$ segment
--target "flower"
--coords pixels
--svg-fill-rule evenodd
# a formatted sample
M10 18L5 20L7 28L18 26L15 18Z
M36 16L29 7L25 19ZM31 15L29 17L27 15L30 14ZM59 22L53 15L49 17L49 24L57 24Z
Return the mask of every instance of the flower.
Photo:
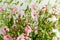
M32 18L34 19L38 18L38 13L35 11L34 10L31 14Z
M12 11L12 14L15 14L18 10L18 8L14 8Z
M44 13L45 13L45 12L48 8L46 4L40 11Z
M56 22L58 19L54 16L50 17L52 18L48 18L48 21Z
M59 10L56 8L52 8L54 9L50 8L49 11L50 14L57 14L58 15L59 14Z
M18 25L14 24L12 25L12 29L14 29L18 27L16 26Z
M35 34L36 33L38 33L38 27L34 27Z
M57 40L57 37L53 37L53 39L51 40Z
M26 26L25 29L24 29L27 35L28 37L30 32L31 33L32 30L31 30L30 26Z
M2 30L2 35L6 35L6 31L9 31L9 28L6 26L2 27L2 28L1 32Z
M53 18L51 18L53 22L54 22L58 19L54 16L51 17Z
M35 9L36 5L35 3L31 3L30 6L31 9Z
M0 12L2 12L4 10L1 6L0 8Z
M25 36L23 34L18 37L17 36L17 40L25 40Z
M4 40L11 40L13 39L9 36L4 36Z
M56 37L60 38L60 33L58 29L53 29L52 31L56 33Z
M2 35L6 35L6 31L3 29L1 30L2 34Z

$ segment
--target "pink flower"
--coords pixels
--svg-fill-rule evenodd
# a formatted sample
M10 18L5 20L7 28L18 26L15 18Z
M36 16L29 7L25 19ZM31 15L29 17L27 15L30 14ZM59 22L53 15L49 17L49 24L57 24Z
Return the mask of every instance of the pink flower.
M4 36L4 40L11 40L13 39L9 36Z
M14 36L13 40L17 40L16 36L15 38Z
M31 14L32 18L34 19L38 18L38 13L35 11L34 10Z
M6 35L6 31L4 29L0 30L2 31L2 35Z
M25 36L23 34L18 37L17 36L17 40L25 40Z
M51 17L53 18L51 18L53 22L56 22L57 20L58 19L54 16Z
M6 26L4 26L1 31L2 31L2 35L6 35L6 31L9 31L9 28Z
M31 3L30 6L31 9L33 9L37 6L36 5L35 3Z
M1 6L0 8L0 12L2 12L4 10Z
M14 8L12 11L12 14L15 14L18 10L18 8Z
M14 24L12 25L12 29L14 29L18 27L16 26L18 25Z
M25 27L25 31L27 35L28 37L30 32L31 33L32 30L31 30L30 26L26 26L28 27Z

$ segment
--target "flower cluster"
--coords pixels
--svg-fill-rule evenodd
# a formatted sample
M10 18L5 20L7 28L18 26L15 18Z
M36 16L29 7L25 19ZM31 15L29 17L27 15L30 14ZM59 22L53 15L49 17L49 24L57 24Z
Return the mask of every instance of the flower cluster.
M56 0L51 1L53 0L0 0L0 25L2 29L1 28L1 32L2 36L1 34L3 40L58 40L60 37L60 36L58 37L57 35L58 33L55 32L55 30L60 30L59 26L60 27L59 23L60 25L60 7L59 9L60 5L59 2L60 4L60 2ZM60 35L60 32L59 34Z

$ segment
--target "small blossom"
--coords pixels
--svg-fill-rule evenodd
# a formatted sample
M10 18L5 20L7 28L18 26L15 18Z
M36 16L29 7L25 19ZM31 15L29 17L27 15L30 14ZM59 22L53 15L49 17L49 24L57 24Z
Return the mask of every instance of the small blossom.
M4 36L4 40L11 40L13 39L9 36Z
M4 10L1 6L0 8L0 12L4 11Z
M52 21L55 22L58 20L55 16L50 17L52 18L48 18L48 21Z
M53 37L53 39L51 40L57 40L57 37Z
M55 32L57 37L60 38L60 31L59 33L58 29L54 29L51 31Z
M38 13L35 11L34 10L31 14L32 18L34 19L38 18Z
M18 8L14 8L12 11L12 14L15 14L18 10Z
M9 31L9 28L6 26L4 26L1 31L2 31L2 35L6 35L6 31Z
M52 18L52 22L53 20L55 22L57 19L54 15Z
M17 26L18 25L14 24L12 26L13 29L17 28Z
M45 13L46 9L47 11L47 6L44 6L40 11L44 13Z
M2 35L6 35L6 31L4 29L0 30L2 31Z
M17 36L17 40L25 40L25 36L23 34L18 37Z
M26 25L31 26L32 26L32 23L29 23Z
M26 26L28 27L24 27L26 28L24 29L27 34L28 37L30 32L31 33L32 30L31 30L30 26Z
M35 9L36 5L35 3L31 3L30 6L31 9Z
M38 33L38 27L34 27L35 34L36 33Z

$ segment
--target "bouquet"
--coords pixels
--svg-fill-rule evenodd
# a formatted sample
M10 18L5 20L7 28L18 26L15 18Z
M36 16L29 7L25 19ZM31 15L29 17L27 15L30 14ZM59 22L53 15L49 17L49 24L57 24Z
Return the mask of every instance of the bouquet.
M53 0L53 2L52 4L51 0L0 0L0 23L1 31L0 40L58 40L60 38L59 34L60 36L59 32L56 31L60 30L60 24L59 26L60 22L60 12L59 5L59 1L57 1L57 2ZM56 35L57 34L59 35Z

